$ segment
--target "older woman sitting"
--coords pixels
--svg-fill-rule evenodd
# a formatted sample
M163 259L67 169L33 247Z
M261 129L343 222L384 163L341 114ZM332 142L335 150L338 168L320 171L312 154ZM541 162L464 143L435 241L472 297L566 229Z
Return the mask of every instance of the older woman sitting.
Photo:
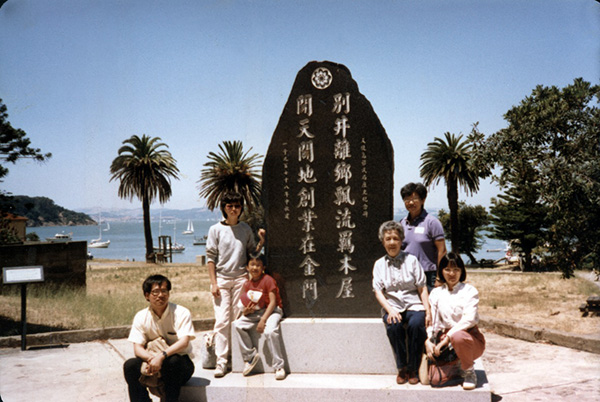
M415 384L420 382L417 375L426 337L425 323L430 324L430 316L425 275L417 258L401 250L404 233L402 225L395 221L389 221L382 224L379 229L379 237L386 251L386 255L376 261L373 270L373 287L377 300L382 307L383 320L385 324L388 338L394 352L398 373L396 380L398 384L410 383Z

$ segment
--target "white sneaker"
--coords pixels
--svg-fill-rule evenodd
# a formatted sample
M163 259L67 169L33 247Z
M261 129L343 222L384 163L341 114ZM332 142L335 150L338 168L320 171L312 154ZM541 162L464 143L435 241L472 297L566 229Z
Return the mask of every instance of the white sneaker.
M286 378L286 373L284 368L280 368L275 371L275 379L278 380L282 380Z
M224 377L225 374L227 370L226 365L222 363L218 364L214 372L214 376L215 378L219 378Z
M464 378L462 386L464 390L472 390L476 388L477 382L477 376L475 371L473 367L471 367L463 372L463 378Z
M243 371L243 376L248 376L252 371L256 365L259 360L259 356L257 352L255 354L250 361L245 363Z

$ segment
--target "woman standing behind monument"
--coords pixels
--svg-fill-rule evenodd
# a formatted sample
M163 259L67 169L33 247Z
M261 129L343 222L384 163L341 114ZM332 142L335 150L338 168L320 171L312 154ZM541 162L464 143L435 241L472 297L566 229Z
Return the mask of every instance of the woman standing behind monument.
M386 328L388 338L394 352L398 373L396 380L398 384L410 383L415 384L419 382L418 373L426 337L425 325L430 326L430 314L427 289L425 285L425 275L416 257L401 251L401 247L403 239L403 230L401 224L395 221L386 221L379 227L379 237L386 251L386 255L376 261L373 270L373 288L377 300L382 307L383 318Z
M406 252L417 257L427 277L426 282L429 293L435 285L436 272L440 260L446 253L446 248L443 228L441 222L434 216L430 214L424 209L424 205L427 194L427 189L422 183L407 183L400 191L401 196L409 213L406 217L401 220L404 231L404 238L402 249Z
M242 313L239 304L242 287L247 279L246 265L248 252L259 252L264 244L265 229L258 230L260 241L257 245L253 233L249 225L238 220L243 210L243 196L236 192L229 192L224 195L219 204L225 220L213 225L209 230L206 247L208 271L211 284L211 293L213 297L213 305L215 314L214 337L217 362L214 376L218 378L224 376L226 372L231 340L231 323Z

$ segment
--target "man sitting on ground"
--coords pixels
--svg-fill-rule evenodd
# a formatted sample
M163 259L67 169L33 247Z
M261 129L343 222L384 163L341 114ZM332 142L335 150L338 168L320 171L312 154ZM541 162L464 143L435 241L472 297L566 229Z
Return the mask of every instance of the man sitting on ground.
M194 372L194 365L190 357L192 346L190 341L194 339L195 335L190 312L187 308L169 302L169 297L171 286L169 279L162 275L152 275L145 280L142 287L145 298L150 303L148 307L138 312L135 316L128 340L133 343L135 357L128 360L124 363L124 373L131 401L150 402L147 387L152 384L151 391L161 396L161 401L174 402L178 400L181 388L191 377Z

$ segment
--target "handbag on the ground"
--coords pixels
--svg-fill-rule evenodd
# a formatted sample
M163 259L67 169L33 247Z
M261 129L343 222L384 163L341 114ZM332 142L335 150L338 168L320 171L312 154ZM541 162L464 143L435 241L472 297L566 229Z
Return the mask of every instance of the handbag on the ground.
M214 338L215 334L213 331L208 333L204 334L203 340L201 348L201 357L202 367L205 369L214 369L216 366L216 358Z
M459 384L461 380L460 364L456 352L450 344L445 348L444 348L438 356L434 356L434 361L429 361L428 374L429 382L432 387L441 387ZM436 345L444 339L446 335L445 332L440 331L429 340L435 345Z
M460 366L460 362L456 360L452 362L429 362L428 374L429 380L429 384L433 387L442 387L456 385L460 384L462 381Z

